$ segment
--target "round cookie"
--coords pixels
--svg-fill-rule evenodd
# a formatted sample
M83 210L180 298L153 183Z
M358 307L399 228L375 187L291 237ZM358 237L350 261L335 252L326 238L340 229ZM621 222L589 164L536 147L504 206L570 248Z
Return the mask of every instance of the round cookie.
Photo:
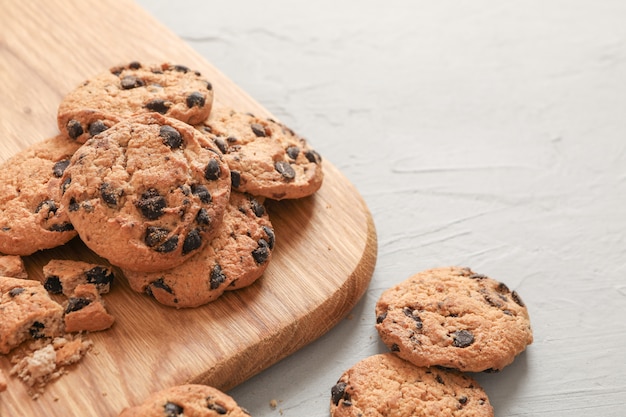
M0 164L0 253L11 255L29 255L41 249L47 249L62 245L74 237L76 233L65 211L60 208L60 189L61 177L71 157L80 145L60 135L37 142Z
M250 415L247 411L238 405L232 397L217 389L209 386L196 384L185 384L161 390L151 395L140 405L122 410L118 417L167 417L171 416L216 417L223 415L227 415L231 417L249 417Z
M135 271L154 271L168 269L180 264L196 253L213 238L221 222L230 194L230 172L220 155L205 138L189 125L153 112L125 120L87 141L74 155L62 178L62 206L66 207L71 221L84 243L91 249L114 265Z
M507 365L533 341L528 311L517 293L508 289L506 285L483 275L472 272L469 268L446 267L423 271L382 293L376 305L376 328L383 342L396 354L418 366L440 366L473 372L500 370Z
M301 198L313 194L321 187L323 180L322 160L319 154L309 146L306 140L284 125L270 119L260 118L250 114L223 107L215 107L208 119L195 127L210 138L221 151L231 170L233 189L276 200Z
M360 361L344 373L331 390L330 413L332 417L407 417L422 416L489 417L493 416L493 409L485 392L474 379L457 371L438 368L430 368L418 367L390 353L371 356Z
M89 138L109 128L114 124L133 115L141 113L156 112L194 125L209 117L213 101L213 91L212 84L202 77L200 73L184 66L165 63L158 65L143 65L138 62L132 62L126 65L114 67L87 80L63 98L58 108L57 121L60 131L80 143L84 143Z
M242 288L251 284L263 274L269 263L275 242L274 232L268 215L263 205L255 198L249 195L233 191L230 197L230 202L224 214L224 218L216 237L199 252L178 267L165 271L148 273L122 270L133 290L150 294L162 304L179 308L196 307L217 299L224 291Z

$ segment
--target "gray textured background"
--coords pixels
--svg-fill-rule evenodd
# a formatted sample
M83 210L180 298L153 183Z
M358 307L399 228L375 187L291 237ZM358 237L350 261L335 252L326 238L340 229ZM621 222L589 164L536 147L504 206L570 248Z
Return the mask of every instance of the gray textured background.
M328 416L330 389L342 372L364 357L385 351L374 328L374 305L381 291L421 270L437 266L462 265L496 278L519 292L529 307L536 342L500 373L475 375L487 392L498 416L624 416L626 400L626 26L626 1L610 1L370 1L191 1L139 0L142 5L281 120L308 139L319 152L341 170L360 191L373 214L379 238L378 262L369 290L350 316L325 336L230 392L253 416ZM269 407L272 399L279 401L276 409Z

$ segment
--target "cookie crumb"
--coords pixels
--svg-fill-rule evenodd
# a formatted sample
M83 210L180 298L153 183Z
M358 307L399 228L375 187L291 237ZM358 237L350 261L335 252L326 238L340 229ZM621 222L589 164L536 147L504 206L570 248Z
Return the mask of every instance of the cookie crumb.
M270 400L269 404L272 409L273 409L277 408L278 404L278 401L275 399L271 399L273 400Z

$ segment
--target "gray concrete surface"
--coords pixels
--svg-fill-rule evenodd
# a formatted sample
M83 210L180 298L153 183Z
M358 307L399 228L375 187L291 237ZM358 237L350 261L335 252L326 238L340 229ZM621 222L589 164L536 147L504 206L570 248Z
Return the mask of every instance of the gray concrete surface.
M364 357L385 351L374 328L374 305L381 291L421 270L437 266L463 265L500 280L519 292L529 307L535 336L534 344L501 373L475 375L489 395L497 416L626 416L626 55L626 3L618 0L496 1L284 1L138 1L270 111L309 140L322 155L340 169L361 192L373 215L379 238L378 262L369 290L350 316L320 339L229 392L255 416L328 416L330 389L342 372Z

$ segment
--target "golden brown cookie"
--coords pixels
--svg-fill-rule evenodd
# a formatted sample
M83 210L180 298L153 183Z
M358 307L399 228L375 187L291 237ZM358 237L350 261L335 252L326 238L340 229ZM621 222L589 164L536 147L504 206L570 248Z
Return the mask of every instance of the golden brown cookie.
M232 397L210 386L195 384L186 384L164 389L151 395L140 405L127 408L120 413L119 417L162 417L173 416L216 417L224 415L231 417L249 417L249 413L238 405Z
M331 390L330 408L332 417L409 417L420 416L457 417L493 417L493 409L485 392L473 378L456 371L437 368L418 367L389 352L372 356L361 360L343 374Z
M313 194L321 187L323 180L322 160L319 154L310 146L306 140L284 125L270 119L260 118L250 114L223 107L216 107L206 121L195 127L208 136L221 151L231 170L233 190L277 200L300 198Z
M95 284L80 284L74 288L72 295L69 298L64 313L64 328L65 332L75 332L90 331L88 332L101 331L109 328L115 323L115 318L106 311L104 302L100 295L99 291Z
M62 178L62 207L66 207L70 219L83 242L91 249L114 265L136 271L156 271L175 267L196 253L213 238L221 222L230 194L230 172L216 149L194 128L182 122L152 112L125 120L86 142L73 157Z
M60 208L60 189L61 177L71 157L80 145L62 136L57 136L37 142L0 164L0 253L11 255L29 255L39 250L52 248L64 244L74 237L76 233L65 211Z
M499 370L507 365L533 341L533 337L528 312L519 295L502 283L472 271L468 268L447 267L423 271L384 292L376 303L377 330L384 343L399 356L419 366L440 366L474 372Z
M147 273L122 270L134 291L149 293L162 304L178 308L195 307L215 300L225 291L238 289L250 285L263 274L269 263L275 242L275 235L267 212L259 200L249 195L233 191L221 225L217 235L204 249L179 266L170 270Z
M116 66L85 81L73 91L66 95L59 106L57 120L61 132L80 143L109 128L116 123L124 119L140 113L156 112L192 124L198 123L207 118L211 110L213 99L213 89L211 83L202 77L200 73L184 66L165 63L158 65L143 65L138 62L132 62L126 65Z

